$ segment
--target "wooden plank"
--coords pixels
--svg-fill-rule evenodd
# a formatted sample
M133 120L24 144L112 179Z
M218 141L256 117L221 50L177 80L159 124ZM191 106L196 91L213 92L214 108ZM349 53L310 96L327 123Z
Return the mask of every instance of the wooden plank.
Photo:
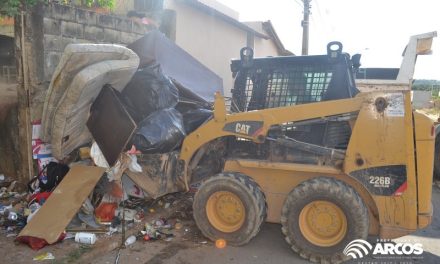
M71 169L40 209L20 233L19 237L24 236L28 236L40 238L45 240L50 244L55 243L79 209L87 197L91 192L105 171L104 168L88 166L74 166Z

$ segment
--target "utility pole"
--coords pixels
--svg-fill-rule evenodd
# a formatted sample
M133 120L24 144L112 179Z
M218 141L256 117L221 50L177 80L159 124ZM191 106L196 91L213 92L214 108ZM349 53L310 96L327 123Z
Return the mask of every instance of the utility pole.
M303 19L301 23L301 24L303 28L302 49L302 55L308 55L308 51L309 33L309 22L310 8L310 4L311 0L303 0L304 6L304 12L303 10L304 15Z

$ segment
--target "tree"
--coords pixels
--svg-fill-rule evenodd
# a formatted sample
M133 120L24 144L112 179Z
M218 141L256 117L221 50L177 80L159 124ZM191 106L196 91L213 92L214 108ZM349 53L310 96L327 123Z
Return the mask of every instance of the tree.
M7 16L12 16L17 15L21 8L25 7L26 6L31 6L38 2L40 0L4 0L0 1L0 15Z
M106 8L113 9L116 0L0 0L0 16L13 16L18 14L18 12L26 7L30 7L34 5L38 2L57 2L61 4L77 5L91 7L102 7Z

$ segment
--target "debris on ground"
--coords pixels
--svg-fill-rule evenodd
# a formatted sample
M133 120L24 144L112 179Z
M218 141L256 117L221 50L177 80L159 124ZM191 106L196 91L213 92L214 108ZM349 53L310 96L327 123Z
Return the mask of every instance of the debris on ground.
M50 260L51 260L55 259L54 255L52 253L48 252L46 253L45 253L38 255L32 259L35 261Z
M100 247L102 243L107 243L110 250L116 249L117 243L108 243L109 239L118 240L127 247L135 243L172 242L177 238L197 244L207 243L192 221L192 207L195 184L190 189L183 175L179 158L180 150L184 137L212 118L212 104L214 92L222 89L220 78L163 36L160 32L154 31L127 48L114 45L74 44L68 46L55 73L57 82L51 82L44 108L42 120L32 122L32 153L38 169L37 175L25 186L0 173L0 224L3 234L36 250L58 243L72 243L77 245L76 249ZM34 260L55 259L54 254L48 252L35 256ZM189 66L184 70L174 67L177 59ZM151 43L162 43L152 48ZM201 76L200 82L193 76Z

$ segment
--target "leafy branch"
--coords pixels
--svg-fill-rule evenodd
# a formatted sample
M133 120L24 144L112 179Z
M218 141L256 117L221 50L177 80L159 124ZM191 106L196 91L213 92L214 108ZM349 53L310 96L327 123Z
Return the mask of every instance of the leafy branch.
M17 15L20 10L23 9L28 6L32 6L36 4L39 0L4 0L0 1L0 15L5 16L12 16Z
M81 1L82 5L84 5L90 7L102 7L106 8L113 9L113 8L115 4L115 0L83 0Z
M0 16L14 16L18 14L22 10L26 9L26 7L31 7L38 2L57 2L63 4L78 5L90 7L101 7L106 8L113 9L115 5L115 0L0 0Z

